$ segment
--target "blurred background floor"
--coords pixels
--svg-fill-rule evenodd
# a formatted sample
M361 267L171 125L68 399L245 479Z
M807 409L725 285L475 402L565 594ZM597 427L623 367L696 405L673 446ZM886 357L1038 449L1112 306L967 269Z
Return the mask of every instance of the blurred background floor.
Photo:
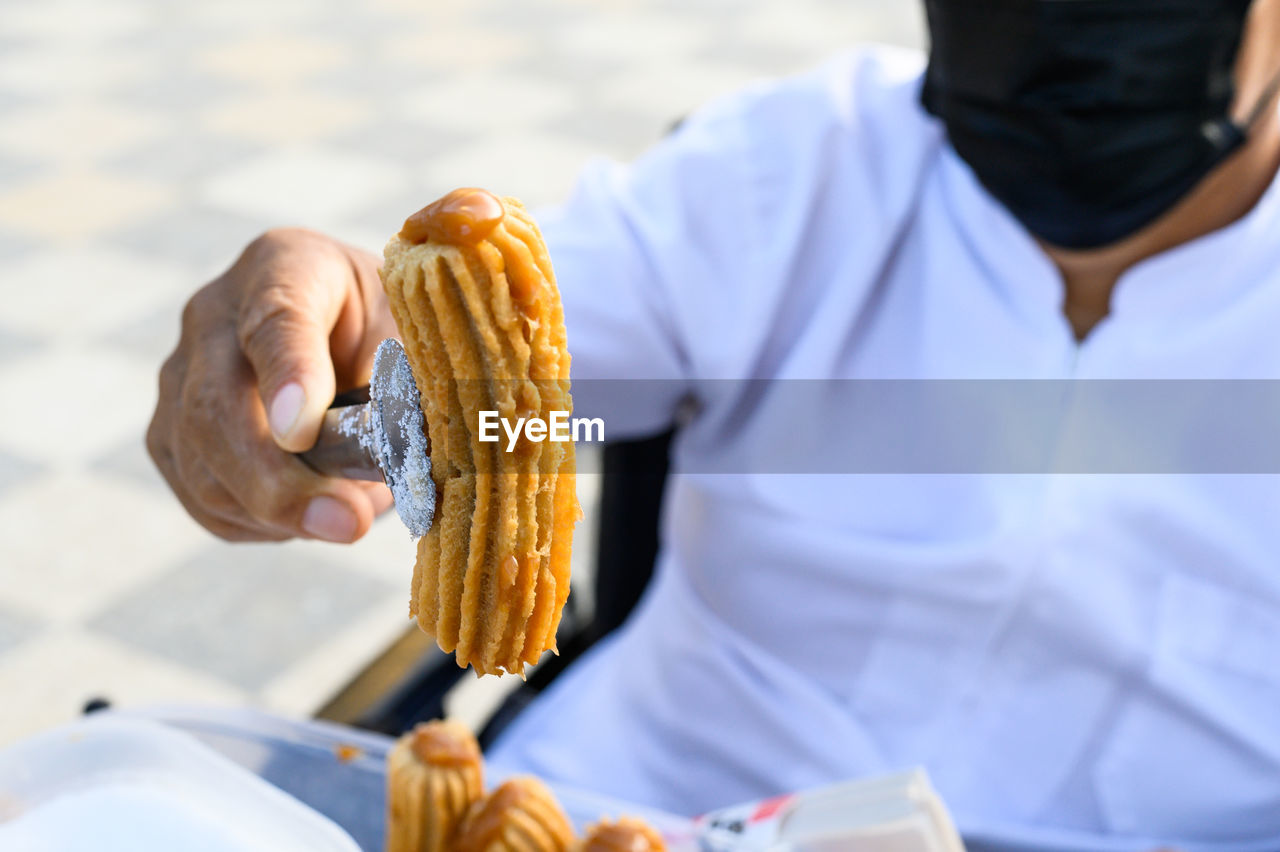
M0 1L0 383L7 409L0 424L0 743L71 718L92 695L125 705L178 700L252 705L308 715L405 628L413 545L394 518L383 519L367 539L349 548L303 542L264 546L223 544L189 521L145 456L142 438L153 405L157 369L176 341L179 310L193 289L221 271L251 237L272 224L306 224L377 251L408 213L456 185L485 185L537 205L564 197L580 164L593 155L630 159L697 104L757 77L796 72L860 40L921 45L920 7L877 0L664 0L466 0L343 0L86 0L79 2ZM597 482L582 477L584 505L591 507ZM584 535L575 557L590 555Z

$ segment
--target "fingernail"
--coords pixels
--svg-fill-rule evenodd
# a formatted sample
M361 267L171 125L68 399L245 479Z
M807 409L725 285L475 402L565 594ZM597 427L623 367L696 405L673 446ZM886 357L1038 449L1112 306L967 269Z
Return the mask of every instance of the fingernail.
M302 522L303 529L314 537L328 541L345 543L354 540L357 526L357 520L354 514L343 502L329 496L320 496L312 499L305 510Z
M271 402L268 413L269 425L274 435L279 439L286 438L299 419L306 401L305 391L300 384L293 382L285 385L278 390Z

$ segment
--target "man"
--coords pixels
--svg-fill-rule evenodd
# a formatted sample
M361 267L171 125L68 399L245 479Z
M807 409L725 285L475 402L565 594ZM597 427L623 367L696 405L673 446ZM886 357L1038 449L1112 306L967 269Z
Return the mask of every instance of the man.
M1280 326L1280 146L1280 0L929 0L930 66L898 51L860 51L809 75L756 88L710 106L631 168L589 169L567 206L541 218L564 298L579 412L605 416L610 438L664 429L690 392L702 406L677 439L656 581L629 624L564 676L494 747L494 761L688 814L764 794L917 764L925 765L970 838L1057 848L1135 848L1169 842L1209 849L1280 849L1280 524L1280 483L1274 476L1162 475L805 475L741 462L771 444L749 382L699 383L702 379L1275 379L1280 371L1273 330ZM383 488L316 477L287 453L308 448L335 389L361 383L377 341L394 333L377 281L376 258L308 231L273 231L253 243L227 273L192 297L178 350L165 366L148 446L180 499L200 522L226 539L358 539L390 500ZM851 426L821 423L807 434L834 447L859 443ZM591 379L646 379L611 401Z

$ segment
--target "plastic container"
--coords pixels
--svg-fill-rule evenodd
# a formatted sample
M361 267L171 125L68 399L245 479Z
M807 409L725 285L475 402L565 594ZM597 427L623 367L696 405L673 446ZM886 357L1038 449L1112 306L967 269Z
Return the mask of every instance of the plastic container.
M861 852L964 852L964 847L950 817L923 770L916 770L857 780L727 808L701 817L698 821L701 847L709 852L841 852L846 849Z
M356 842L334 823L182 733L152 722L109 715L91 718L30 738L0 752L0 849L27 852L78 852L89 847L99 852L267 852L358 852Z
M274 839L284 822L294 826L298 811L338 834L345 847L310 840L299 846L299 829L289 828L288 843L269 840L272 852L290 852L294 849L383 852L385 832L385 761L392 739L327 722L292 720L253 710L174 706L119 713L68 730L73 733L107 723L140 726L148 733L142 746L89 749L96 757L81 755L82 739L72 744L66 731L56 732L64 751L34 756L63 770L93 768L89 779L102 776L101 764L113 761L142 766L149 775L197 785L202 800L217 801L225 813L248 813L257 827L279 818ZM554 784L550 785L578 830L604 816L641 816L665 834L670 852L833 852L855 848L859 852L962 852L963 848L945 808L921 770L868 778L723 809L694 821ZM12 773L10 752L0 756L0 821L4 820L4 797L32 780ZM218 778L211 777L210 758L221 769ZM129 852L149 852L149 847L128 846ZM204 848L177 846L187 852L204 852ZM194 740L221 754L220 761ZM228 759L253 775L225 765ZM0 832L0 850L9 850ZM17 747L30 750L37 740ZM66 785L64 770L56 784ZM243 799L226 798L236 790ZM25 852L48 852L20 847Z
M329 722L292 720L253 710L176 706L161 706L138 711L129 711L129 715L160 721L190 735L324 815L345 829L364 852L382 852L384 847L386 802L385 760L393 739ZM645 819L665 834L671 852L698 849L691 820L556 784L549 785L579 831L604 816L632 815ZM501 775L485 778L489 785L501 780Z

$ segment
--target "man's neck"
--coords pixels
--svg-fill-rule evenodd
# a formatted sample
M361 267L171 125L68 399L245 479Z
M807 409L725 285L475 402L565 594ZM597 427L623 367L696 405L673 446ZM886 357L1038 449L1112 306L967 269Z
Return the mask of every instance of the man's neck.
M1080 341L1109 311L1112 292L1123 271L1145 259L1229 225L1246 215L1257 203L1280 170L1280 96L1272 89L1280 69L1277 47L1280 43L1280 0L1252 0L1235 68L1236 97L1231 118L1242 124L1257 116L1244 146L1212 172L1176 206L1141 231L1113 245L1090 251L1072 251L1048 245L1041 245L1061 273L1064 283L1063 311Z
M1042 248L1059 269L1064 283L1064 314L1071 324L1077 339L1082 340L1109 311L1112 292L1119 277L1130 267L1145 259L1229 225L1244 216L1256 205L1280 169L1280 120L1274 102L1266 114L1252 130L1245 145L1204 179L1173 208L1147 227L1117 243L1095 250L1069 250L1042 243Z

